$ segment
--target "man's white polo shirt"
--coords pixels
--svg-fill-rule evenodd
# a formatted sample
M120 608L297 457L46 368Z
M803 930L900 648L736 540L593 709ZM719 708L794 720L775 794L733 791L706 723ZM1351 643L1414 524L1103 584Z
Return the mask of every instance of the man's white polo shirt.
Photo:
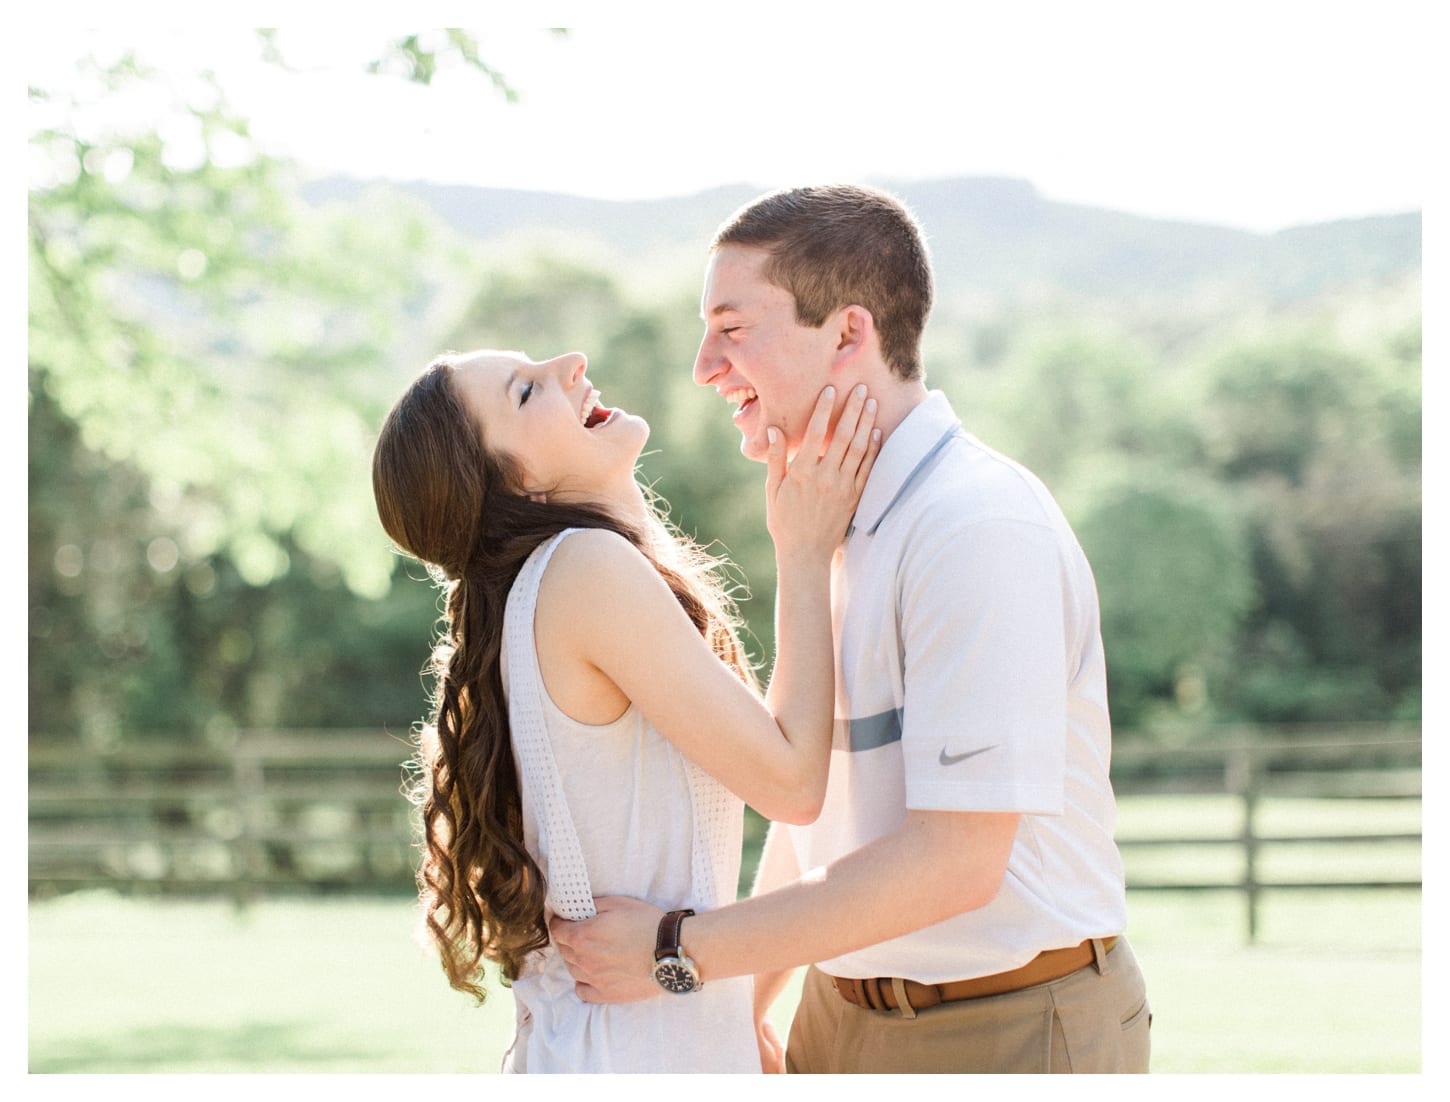
M833 570L833 601L838 653L836 728L825 809L815 825L789 828L802 871L820 867L896 829L907 809L1023 812L1000 893L985 907L819 965L830 974L847 977L898 976L923 982L942 982L1011 970L1043 950L1124 932L1126 913L1122 863L1113 838L1115 806L1109 780L1110 731L1096 589L1088 564L1057 504L1033 474L967 435L943 394L934 390L887 438L869 478L844 549ZM895 899L860 899L861 909L892 908Z

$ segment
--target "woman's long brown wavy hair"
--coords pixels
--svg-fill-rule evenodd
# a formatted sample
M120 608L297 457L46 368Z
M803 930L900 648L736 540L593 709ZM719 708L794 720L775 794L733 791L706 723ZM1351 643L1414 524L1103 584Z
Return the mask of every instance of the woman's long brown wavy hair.
M719 568L724 564L670 527L652 503L648 531L638 531L601 508L534 501L523 494L515 466L506 455L490 453L452 385L452 354L435 359L394 406L381 428L373 459L373 491L382 526L399 548L425 565L445 596L441 629L427 670L435 677L430 719L418 729L412 797L421 810L421 860L418 877L426 927L451 985L483 1002L484 960L496 962L506 982L517 978L526 956L548 944L543 874L523 845L521 799L500 669L504 611L510 588L530 552L553 535L570 527L606 528L626 538L651 561L715 652L753 687L756 678L737 635L738 620Z

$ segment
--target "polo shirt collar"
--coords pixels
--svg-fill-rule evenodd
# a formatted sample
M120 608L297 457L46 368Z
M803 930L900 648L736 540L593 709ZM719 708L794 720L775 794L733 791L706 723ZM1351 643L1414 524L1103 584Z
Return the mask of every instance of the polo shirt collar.
M900 423L883 444L865 486L848 535L859 530L870 536L928 463L952 437L962 432L961 424L944 393L934 389Z

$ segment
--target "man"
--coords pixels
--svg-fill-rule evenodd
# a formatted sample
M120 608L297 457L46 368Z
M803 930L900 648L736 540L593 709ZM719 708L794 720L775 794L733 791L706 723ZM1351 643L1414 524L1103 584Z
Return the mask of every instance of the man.
M1055 503L1036 477L966 434L944 395L924 386L919 343L933 296L930 265L919 228L904 206L883 193L851 186L772 192L741 210L716 233L701 303L706 326L693 377L733 403L744 455L765 462L775 433L796 448L820 389L833 384L839 405L861 383L876 400L884 441L832 576L839 667L837 729L825 808L813 826L771 828L753 897L706 914L666 914L634 900L602 899L594 920L551 926L584 1000L624 1002L743 973L757 973L757 1026L766 1070L780 1070L781 1052L765 1013L798 965L810 964L783 1063L790 1072L926 1072L1147 1071L1150 1019L1143 979L1127 941L1123 871L1113 837L1115 807L1108 777L1110 734L1096 592L1088 563Z

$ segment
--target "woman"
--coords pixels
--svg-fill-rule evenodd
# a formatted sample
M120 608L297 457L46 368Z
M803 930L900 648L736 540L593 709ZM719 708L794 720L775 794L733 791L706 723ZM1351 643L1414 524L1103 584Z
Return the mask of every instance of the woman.
M538 363L519 353L484 351L436 359L399 400L382 427L374 458L374 493L384 529L401 548L428 565L447 593L446 624L434 656L435 708L418 747L424 850L419 876L427 925L451 985L481 999L484 961L496 961L515 996L517 1028L505 1071L759 1071L749 979L708 982L687 996L618 1006L585 1005L547 936L548 916L590 917L594 895L628 893L670 909L706 909L734 899L739 870L744 800L770 819L813 821L824 795L835 703L828 572L879 446L873 402L853 392L827 445L834 395L823 393L797 459L787 468L782 435L772 434L766 513L778 565L777 662L765 701L757 693L713 559L667 527L633 473L650 428L641 417L601 406L577 352Z

